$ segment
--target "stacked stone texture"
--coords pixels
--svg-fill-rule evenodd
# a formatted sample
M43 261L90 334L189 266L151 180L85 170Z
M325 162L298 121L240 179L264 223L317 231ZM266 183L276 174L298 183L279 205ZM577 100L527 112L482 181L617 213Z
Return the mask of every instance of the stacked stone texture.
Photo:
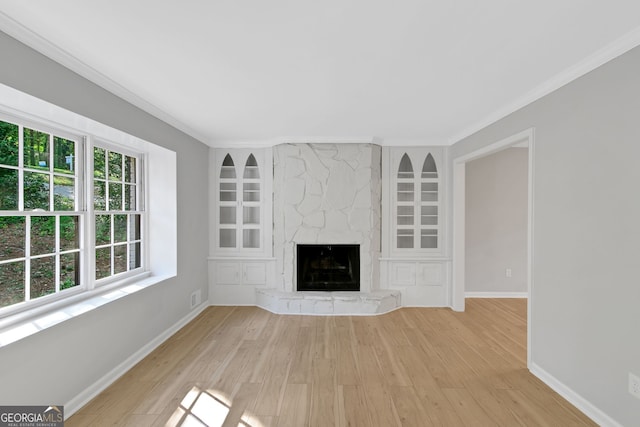
M294 292L295 258L295 244L360 244L361 291L370 292L378 288L378 263L381 231L381 147L374 144L284 144L274 147L274 251L277 262L277 277L279 291Z

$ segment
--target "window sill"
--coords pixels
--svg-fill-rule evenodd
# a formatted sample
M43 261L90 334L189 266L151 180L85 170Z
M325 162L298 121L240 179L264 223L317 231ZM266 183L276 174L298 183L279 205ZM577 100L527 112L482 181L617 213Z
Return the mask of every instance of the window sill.
M171 276L155 276L148 272L136 275L90 291L85 292L39 307L12 315L0 320L0 348L20 340L68 320L74 318L104 305L152 286L169 278Z

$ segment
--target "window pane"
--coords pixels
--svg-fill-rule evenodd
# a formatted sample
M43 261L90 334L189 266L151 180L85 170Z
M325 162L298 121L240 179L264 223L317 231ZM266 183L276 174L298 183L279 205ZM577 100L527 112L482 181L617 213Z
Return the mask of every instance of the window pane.
M103 181L94 181L94 210L106 210L106 183Z
M220 175L220 179L235 179L236 177L235 168L234 163L231 157L227 154L224 159L222 165Z
M31 231L30 235L31 241L30 247L31 255L41 255L55 252L55 216L33 216L31 219Z
M26 128L24 128L24 166L26 167L47 170L49 170L49 134Z
M55 291L55 257L51 256L31 260L30 298L33 299L56 292Z
M54 137L54 164L55 172L69 174L73 174L75 170L75 142L58 137Z
M236 224L236 207L227 207L221 206L220 209L220 224Z
M0 167L0 210L18 210L18 194L19 190L18 183L18 171Z
M128 156L125 156L125 169L124 178L125 182L134 183L136 182L136 158Z
M432 154L428 154L424 162L422 170L422 178L432 178L434 179L438 177L437 169L434 158L433 158Z
M258 167L257 162L253 154L250 154L246 162L245 167L243 178L246 179L259 179L259 171Z
M106 162L105 161L106 151L101 148L94 148L94 177L103 179L106 177L105 170L105 166Z
M421 248L428 249L433 249L437 248L437 230L431 229L429 230L421 230Z
M251 207L243 206L243 224L249 224L260 225L260 206L249 206Z
M11 217L0 217L0 233L2 236L0 243L0 260L5 260L23 257L25 256L25 217L19 216L13 216ZM3 281L0 277L0 283Z
M79 273L80 269L80 255L78 251L74 253L64 254L60 255L60 290L71 288L80 285L80 277Z
M402 202L405 201L414 201L414 184L411 182L398 182L397 185L397 193L398 201Z
M29 210L36 209L49 210L49 174L26 172L24 174L24 208Z
M414 177L412 164L411 161L406 153L405 153L401 159L400 164L398 170L398 178L412 178Z
M96 215L95 220L95 229L96 245L102 245L111 243L111 215Z
M124 210L135 210L137 209L136 200L136 189L135 185L126 184L124 187L125 191L125 205Z
M95 273L95 278L100 279L111 275L111 247L103 248L96 249L96 257L95 264L96 268Z
M19 146L19 129L18 125L13 124L2 121L0 121L0 164L15 166L18 166Z
M127 244L119 245L114 247L114 274L121 273L127 271Z
M236 201L236 184L234 183L221 183L220 186L220 201Z
M414 225L414 206L397 206L397 225Z
M414 247L414 237L412 229L397 229L397 248L405 249Z
M122 181L122 164L123 158L122 154L114 152L109 151L108 155L109 157L109 180Z
M109 201L108 210L122 210L122 184L109 182Z
M141 248L140 243L134 243L129 245L129 270L133 270L133 269L141 267Z
M438 225L438 206L421 206L421 225Z
M79 249L79 216L61 216L59 224L60 228L60 250L63 251L77 249Z
M426 183L422 182L421 185L421 201L426 202L438 202L438 183Z
M413 248L414 244L413 243L413 235L409 236L400 236L400 234L397 238L397 247L403 249L409 248Z
M114 231L114 241L115 243L119 242L123 242L127 240L127 215L114 215L114 225L113 223Z
M75 210L75 179L71 177L54 176L54 210L67 211L71 211Z
M0 307L3 307L22 302L25 300L25 272L24 261L23 261L4 264L0 264Z
M253 201L257 202L260 201L260 183L243 183L243 201Z
M219 246L222 248L236 248L236 229L220 229L220 239Z
M260 248L260 243L259 239L260 237L260 229L244 229L243 232L243 248Z
M137 240L141 240L141 229L140 225L141 221L141 215L129 215L129 241Z

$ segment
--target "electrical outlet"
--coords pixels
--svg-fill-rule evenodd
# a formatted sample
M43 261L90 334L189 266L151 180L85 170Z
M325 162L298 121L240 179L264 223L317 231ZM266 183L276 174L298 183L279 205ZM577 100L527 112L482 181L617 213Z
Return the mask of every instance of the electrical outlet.
M195 291L191 294L190 304L190 308L192 308L192 309L197 306L201 303L201 291L199 290Z
M629 373L629 393L634 396L640 399L640 378L637 376L631 373Z
M508 278L512 277L512 270L511 268L507 268L505 271L505 276Z

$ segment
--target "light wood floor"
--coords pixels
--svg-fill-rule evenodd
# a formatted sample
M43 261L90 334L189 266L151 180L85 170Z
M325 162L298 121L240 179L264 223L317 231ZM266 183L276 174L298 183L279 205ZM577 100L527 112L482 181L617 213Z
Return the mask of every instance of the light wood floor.
M275 315L255 307L210 307L67 421L67 427L104 425L161 426L221 425L228 426L430 426L596 426L589 419L526 370L526 300L467 299L467 311L459 314L448 309L405 308L378 317L327 317Z

